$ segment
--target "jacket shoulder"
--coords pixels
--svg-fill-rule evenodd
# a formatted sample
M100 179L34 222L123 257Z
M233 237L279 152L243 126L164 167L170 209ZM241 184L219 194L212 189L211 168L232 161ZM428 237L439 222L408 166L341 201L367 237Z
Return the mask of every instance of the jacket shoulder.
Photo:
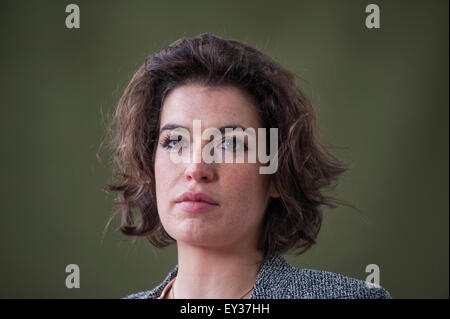
M390 299L392 298L388 291L382 287L367 283L365 281L339 274L327 271L292 267L293 287L294 291L296 290L303 295L303 298L316 298L331 299L335 298L340 299Z
M364 281L327 271L309 269L305 268L297 268L291 265L279 254L275 254L274 256L265 261L258 276L252 296L253 299L373 299L392 298L387 290L379 286L377 287L368 284Z
M151 299L150 295L154 295L154 290L157 288L153 288L155 289L144 291L143 291L131 294L127 296L122 298L123 299Z

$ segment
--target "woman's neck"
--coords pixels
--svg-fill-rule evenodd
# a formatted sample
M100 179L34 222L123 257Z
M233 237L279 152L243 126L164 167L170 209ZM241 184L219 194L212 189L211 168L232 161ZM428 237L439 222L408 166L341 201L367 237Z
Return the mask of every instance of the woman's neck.
M254 286L262 261L262 253L252 249L245 249L241 247L234 249L221 250L209 248L194 246L182 243L178 243L178 272L174 287L175 298L185 299L190 298L206 299L211 298L223 299L246 298L250 296L249 290Z

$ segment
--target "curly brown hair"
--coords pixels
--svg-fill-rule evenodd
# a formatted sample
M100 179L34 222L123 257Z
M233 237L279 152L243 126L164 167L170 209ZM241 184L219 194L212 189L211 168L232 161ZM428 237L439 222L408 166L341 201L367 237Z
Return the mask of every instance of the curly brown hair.
M349 167L332 155L324 145L320 138L312 104L299 87L294 75L272 59L251 46L232 40L228 40L206 33L190 38L180 39L158 53L150 56L134 75L120 99L111 124L112 139L110 145L114 153L114 175L119 179L117 183L108 185L107 190L117 193L116 203L120 205L109 221L118 213L122 212L121 233L130 236L145 236L155 247L164 247L174 242L164 229L159 218L156 204L154 158L158 141L160 112L165 98L174 88L193 83L208 86L232 85L250 93L257 104L265 128L278 128L278 170L271 177L280 197L271 199L266 208L259 247L265 259L275 252L283 253L293 248L301 249L300 254L309 249L316 241L322 222L322 205L334 208L341 204L356 208L351 204L323 195L324 190L334 188L337 177L346 171ZM141 221L135 223L136 213Z

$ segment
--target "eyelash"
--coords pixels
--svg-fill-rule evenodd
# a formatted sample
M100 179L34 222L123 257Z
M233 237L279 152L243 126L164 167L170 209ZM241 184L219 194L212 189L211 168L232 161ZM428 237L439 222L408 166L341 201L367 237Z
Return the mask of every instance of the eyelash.
M170 138L170 134L167 134L163 139L161 143L160 143L164 149L170 150L172 148L169 146L171 142L175 142L176 141L178 142L182 141L183 137L179 137L178 141L177 140L173 140ZM235 148L237 144L236 142L237 140L235 136L233 136L233 144L234 148ZM248 151L248 147L246 143L243 143L244 151ZM230 138L223 138L221 142L222 143L223 143ZM235 152L235 150L232 151Z
M164 149L168 149L170 150L169 144L172 142L174 142L177 140L174 140L170 139L170 134L167 134L163 139L161 143L160 143ZM178 141L181 141L180 138Z

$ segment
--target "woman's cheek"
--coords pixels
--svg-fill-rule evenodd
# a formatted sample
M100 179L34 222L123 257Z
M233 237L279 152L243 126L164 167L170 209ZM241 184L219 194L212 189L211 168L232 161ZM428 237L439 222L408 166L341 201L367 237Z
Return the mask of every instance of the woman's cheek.
M223 176L226 180L224 181L223 186L225 192L230 200L232 200L232 203L241 207L244 209L248 209L251 205L257 195L260 191L257 187L261 181L257 178L260 176L255 175L255 169L248 164L228 164L231 165L237 165L223 172Z
M174 173L174 169L175 168L171 167L172 163L164 158L163 154L158 154L157 152L155 159L155 175L156 193L157 205L159 213L163 214L167 213L169 202L170 204L169 192L168 194L167 190L172 188L170 186L173 182L173 177L170 175Z

